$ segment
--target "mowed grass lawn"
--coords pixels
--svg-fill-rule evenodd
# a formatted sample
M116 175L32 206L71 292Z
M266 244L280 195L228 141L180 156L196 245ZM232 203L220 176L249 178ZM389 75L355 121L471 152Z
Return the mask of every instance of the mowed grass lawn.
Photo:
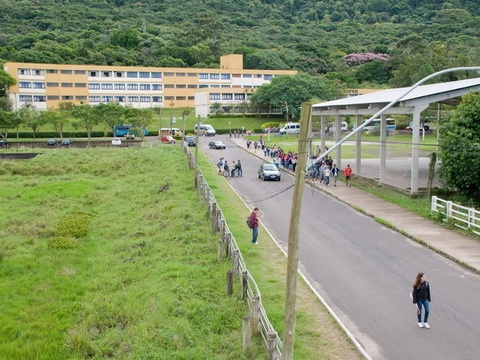
M0 161L0 320L0 359L267 359L267 354L259 336L255 338L251 349L245 353L242 348L242 319L249 309L241 299L239 284L235 283L233 297L225 294L225 275L231 266L230 261L217 262L217 235L212 234L204 203L199 199L193 186L193 175L179 146L159 146L139 148L48 149L32 160ZM261 231L262 247L249 247L249 230L243 222L248 210L230 189L225 179L216 176L214 166L202 157L199 162L215 193L247 263L260 288L265 306L275 328L282 333L286 260L272 242L267 241L265 232ZM307 287L299 284L295 359L355 359L360 357L346 337ZM63 236L67 227L77 238Z

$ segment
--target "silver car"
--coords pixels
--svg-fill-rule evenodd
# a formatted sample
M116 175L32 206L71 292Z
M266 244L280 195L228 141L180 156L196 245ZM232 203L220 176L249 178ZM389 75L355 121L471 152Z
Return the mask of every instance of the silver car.
M265 180L263 181L269 180L273 180L280 181L281 177L280 171L278 169L274 164L266 164L268 163L260 165L258 172L258 178Z

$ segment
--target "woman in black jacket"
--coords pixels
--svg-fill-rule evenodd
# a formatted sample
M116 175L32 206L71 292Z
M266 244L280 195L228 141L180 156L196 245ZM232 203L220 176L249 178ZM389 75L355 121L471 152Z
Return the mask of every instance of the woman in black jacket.
M428 319L430 310L429 304L431 301L430 289L429 284L426 280L426 275L423 273L418 273L414 282L412 296L413 302L417 307L418 328L424 328L429 329ZM424 309L424 319L423 324L421 320L422 315L422 306Z

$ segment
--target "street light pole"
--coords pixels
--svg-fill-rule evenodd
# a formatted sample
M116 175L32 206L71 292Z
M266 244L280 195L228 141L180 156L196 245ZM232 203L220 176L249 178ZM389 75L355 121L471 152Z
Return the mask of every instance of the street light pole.
M174 104L173 99L170 103L171 111L170 128L170 135L172 135L173 123L173 108Z

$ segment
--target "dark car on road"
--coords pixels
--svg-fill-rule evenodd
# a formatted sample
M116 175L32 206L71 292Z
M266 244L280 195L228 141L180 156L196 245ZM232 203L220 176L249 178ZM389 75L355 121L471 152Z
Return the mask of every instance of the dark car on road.
M226 145L221 141L213 141L209 143L209 148L212 149L226 149Z
M67 147L71 144L71 140L69 139L62 139L61 144L61 145Z
M258 178L265 180L263 181L269 180L273 180L280 181L281 177L281 175L277 167L274 164L270 164L267 163L260 165L258 172Z
M57 146L57 140L55 139L48 139L47 142L47 146Z
M9 145L6 139L1 139L0 142L0 147L5 147L6 149Z
M187 146L191 147L195 147L196 145L196 138L193 136L185 136L184 139L187 144Z

